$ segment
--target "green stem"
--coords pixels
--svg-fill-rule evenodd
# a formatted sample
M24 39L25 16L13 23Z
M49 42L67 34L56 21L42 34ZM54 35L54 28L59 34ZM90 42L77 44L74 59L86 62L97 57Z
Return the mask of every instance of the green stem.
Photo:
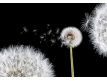
M70 47L70 55L71 67L71 72L73 78L74 76L74 70L73 57L73 53L71 45Z

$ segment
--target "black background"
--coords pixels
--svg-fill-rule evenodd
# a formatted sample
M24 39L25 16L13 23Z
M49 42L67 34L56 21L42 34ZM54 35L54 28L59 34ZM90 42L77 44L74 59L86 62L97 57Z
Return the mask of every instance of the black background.
M78 3L76 4L74 3L70 4L0 4L0 21L1 19L0 26L0 49L5 48L11 45L29 45L41 50L45 55L47 57L48 57L54 66L55 74L58 77L69 77L71 76L70 71L70 65L69 48L65 47L67 46L62 46L61 48L61 42L60 40L56 40L56 43L52 45L51 46L51 42L48 41L54 36L48 36L46 40L41 43L40 42L40 35L48 31L47 24L50 24L49 29L53 29L52 30L55 35L54 38L56 38L60 36L60 33L59 34L55 34L54 31L58 28L60 28L60 32L61 32L63 28L71 26L74 26L80 29L82 21L85 17L85 13L91 13L97 4L90 4L86 3L82 4ZM75 74L76 77L96 77L107 76L107 58L97 54L93 49L93 45L90 43L88 35L86 32L82 32L83 36L83 40L81 44L81 45L76 48L73 49L74 60ZM19 32L23 32L23 27L26 27L28 30L28 32L22 33ZM31 31L34 29L38 29L37 35L36 35Z

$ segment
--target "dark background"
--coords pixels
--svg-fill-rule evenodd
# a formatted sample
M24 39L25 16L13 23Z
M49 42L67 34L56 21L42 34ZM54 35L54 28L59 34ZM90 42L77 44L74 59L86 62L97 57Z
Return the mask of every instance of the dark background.
M5 48L11 45L29 45L41 50L45 55L47 57L48 57L54 66L55 73L57 77L69 77L71 76L70 71L70 65L69 48L68 48L65 46L61 46L61 41L57 39L59 37L62 30L62 29L70 26L74 26L80 29L82 21L83 21L85 17L85 13L91 13L97 4L90 4L86 3L82 4L76 3L78 4L72 3L74 4L0 4L0 21L1 19L0 26L0 49ZM75 74L76 77L96 77L107 76L107 58L104 57L97 54L93 49L93 45L90 43L88 35L86 32L82 32L83 36L83 40L81 44L81 45L76 48L73 49L74 60ZM40 36L44 33L48 32L51 28L52 32L52 34L46 36L45 41L43 40L45 39L40 39ZM57 29L58 27L60 30L58 34L54 33ZM54 43L53 43L49 40L54 39L57 41ZM33 32L34 29L37 29L37 33ZM24 31L24 28L28 29L26 30L28 31ZM42 41L41 43L39 42Z

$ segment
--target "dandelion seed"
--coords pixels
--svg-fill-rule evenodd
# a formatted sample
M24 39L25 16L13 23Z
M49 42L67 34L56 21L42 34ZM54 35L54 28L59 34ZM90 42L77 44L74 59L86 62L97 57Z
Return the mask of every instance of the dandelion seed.
M47 24L48 28L50 25L51 24Z
M90 36L92 43L94 46L94 47L99 54L102 55L107 56L107 4L102 4L98 6L97 6L94 11L93 14L93 19L91 21L91 25L90 23L91 27L91 28L89 32L90 33L89 37Z
M21 34L26 33L28 32L28 28L27 30L26 26L24 26L22 32L20 32Z
M23 31L26 32L28 32L28 29L25 27L23 27Z
M71 72L73 78L74 76L74 68L73 59L73 55L72 48L76 47L81 43L82 39L82 34L81 33L77 28L73 27L69 27L62 30L64 31L61 32L61 36L60 37L62 41L62 45L63 44L70 47L70 54L71 68Z
M82 25L81 29L82 31L86 31L86 32L90 30L89 25L90 24L92 19L91 15L90 15L87 13L85 13L85 17L82 21Z
M56 31L56 34L60 33L59 32L59 27Z
M55 39L51 39L51 42L54 43L55 43Z
M46 33L42 34L45 36L46 36Z
M52 77L54 76L54 72L52 68L52 63L51 65L49 61L47 57L46 59L43 54L39 51L35 51L32 47L26 46L10 46L9 48L3 49L0 53L0 76L3 77Z
M35 30L34 28L33 32L37 32L36 28Z
M42 39L45 37L42 35L39 37Z
M52 32L52 30L49 30L47 34L50 35Z

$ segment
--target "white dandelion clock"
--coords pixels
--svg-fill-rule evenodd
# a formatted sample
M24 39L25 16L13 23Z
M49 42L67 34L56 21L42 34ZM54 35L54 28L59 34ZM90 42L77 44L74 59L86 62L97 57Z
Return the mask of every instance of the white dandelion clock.
M64 31L61 32L61 36L60 37L62 41L62 45L63 44L70 47L70 53L71 67L71 72L73 78L74 76L74 68L73 59L73 55L72 48L76 47L81 43L82 39L82 35L80 31L78 31L80 30L75 27L68 27L62 30Z
M91 26L90 32L89 30L91 40L93 45L94 45L94 47L100 55L102 55L107 56L107 4L101 4L101 5L96 7L94 11L93 18L91 21L90 28Z
M80 30L75 27L68 27L64 29L63 30L60 37L62 41L62 45L63 44L67 46L69 46L69 45L74 48L75 47L76 47L81 43L82 39L82 35L80 31L78 31Z
M39 51L35 51L32 47L26 46L10 46L9 48L3 49L2 50L1 52L0 50L0 77L52 77L54 76L54 72L52 68L52 65L47 58L45 58L43 54Z

